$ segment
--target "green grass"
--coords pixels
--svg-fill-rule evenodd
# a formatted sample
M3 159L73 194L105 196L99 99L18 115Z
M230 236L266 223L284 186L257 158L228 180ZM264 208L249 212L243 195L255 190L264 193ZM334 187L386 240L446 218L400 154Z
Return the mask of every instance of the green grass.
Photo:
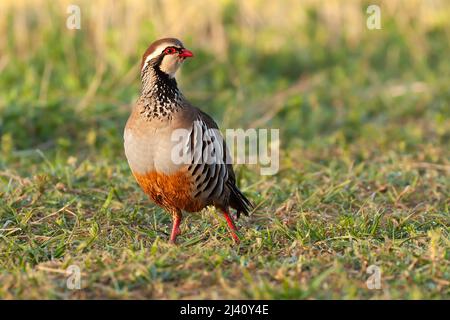
M259 31L256 41L243 36L248 29L235 17L239 6L224 1L221 24L227 34L226 59L219 58L195 33L182 38L197 57L186 63L178 80L186 96L216 119L222 128L279 128L281 141L280 170L275 176L260 176L258 166L236 166L239 186L257 206L250 217L242 217L238 223L242 237L241 245L234 246L222 217L212 208L196 214L185 214L178 246L167 244L171 223L169 215L149 202L132 177L122 149L122 131L130 110L139 93L138 61L147 44L159 34L146 18L136 42L136 52L126 53L117 44L117 37L124 31L113 23L100 40L108 50L97 49L91 20L80 31L70 32L63 27L65 15L51 6L29 11L27 33L46 40L27 52L20 45L20 30L14 23L25 11L10 15L2 27L8 36L2 43L0 69L0 298L37 298L54 299L93 298L119 298L370 299L450 299L450 90L448 4L435 24L414 23L406 11L384 11L382 31L360 30L356 42L346 32L327 38L333 28L320 19L321 5L308 5L303 26L295 25L279 30L255 23ZM70 265L79 265L82 273L82 290L67 290L65 269ZM368 265L382 267L382 290L369 290L366 285ZM41 9L52 17L54 25L35 25L33 18ZM275 49L266 49L271 40L281 44ZM363 2L355 7L364 14Z

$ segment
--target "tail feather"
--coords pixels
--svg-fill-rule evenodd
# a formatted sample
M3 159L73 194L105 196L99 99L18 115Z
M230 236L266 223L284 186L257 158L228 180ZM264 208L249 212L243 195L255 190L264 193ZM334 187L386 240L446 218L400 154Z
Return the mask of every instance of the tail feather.
M232 208L236 210L236 214L238 219L240 217L240 213L243 213L244 215L248 215L250 211L254 208L253 204L248 199L238 188L234 183L228 183L229 188L231 192L230 195L229 203Z

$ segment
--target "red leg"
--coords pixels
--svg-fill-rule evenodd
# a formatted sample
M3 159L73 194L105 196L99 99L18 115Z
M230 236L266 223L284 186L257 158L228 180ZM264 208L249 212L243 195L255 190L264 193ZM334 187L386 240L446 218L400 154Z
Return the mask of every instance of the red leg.
M223 212L224 215L231 232L231 234L236 243L240 243L240 240L236 233L237 229L233 221L228 212L224 211Z
M181 222L182 216L181 212L177 211L173 213L173 225L171 234L170 238L170 242L175 244L177 236L181 233L179 226Z

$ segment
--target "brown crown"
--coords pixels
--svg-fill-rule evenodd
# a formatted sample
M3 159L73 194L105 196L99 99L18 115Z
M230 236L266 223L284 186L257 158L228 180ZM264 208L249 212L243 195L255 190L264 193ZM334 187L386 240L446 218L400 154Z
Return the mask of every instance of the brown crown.
M153 42L147 49L143 55L142 57L141 64L141 70L148 55L149 55L154 52L154 51L157 47L163 43L167 43L167 46L174 45L172 46L184 47L181 41L175 38L163 38Z

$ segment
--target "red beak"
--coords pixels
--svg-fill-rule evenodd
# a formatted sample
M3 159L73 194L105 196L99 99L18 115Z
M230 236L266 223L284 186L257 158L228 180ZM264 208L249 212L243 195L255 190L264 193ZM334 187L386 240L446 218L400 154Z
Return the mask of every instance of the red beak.
M183 58L192 57L194 56L192 52L190 50L186 49L183 48L181 52L180 54L179 52L179 57L185 57Z

